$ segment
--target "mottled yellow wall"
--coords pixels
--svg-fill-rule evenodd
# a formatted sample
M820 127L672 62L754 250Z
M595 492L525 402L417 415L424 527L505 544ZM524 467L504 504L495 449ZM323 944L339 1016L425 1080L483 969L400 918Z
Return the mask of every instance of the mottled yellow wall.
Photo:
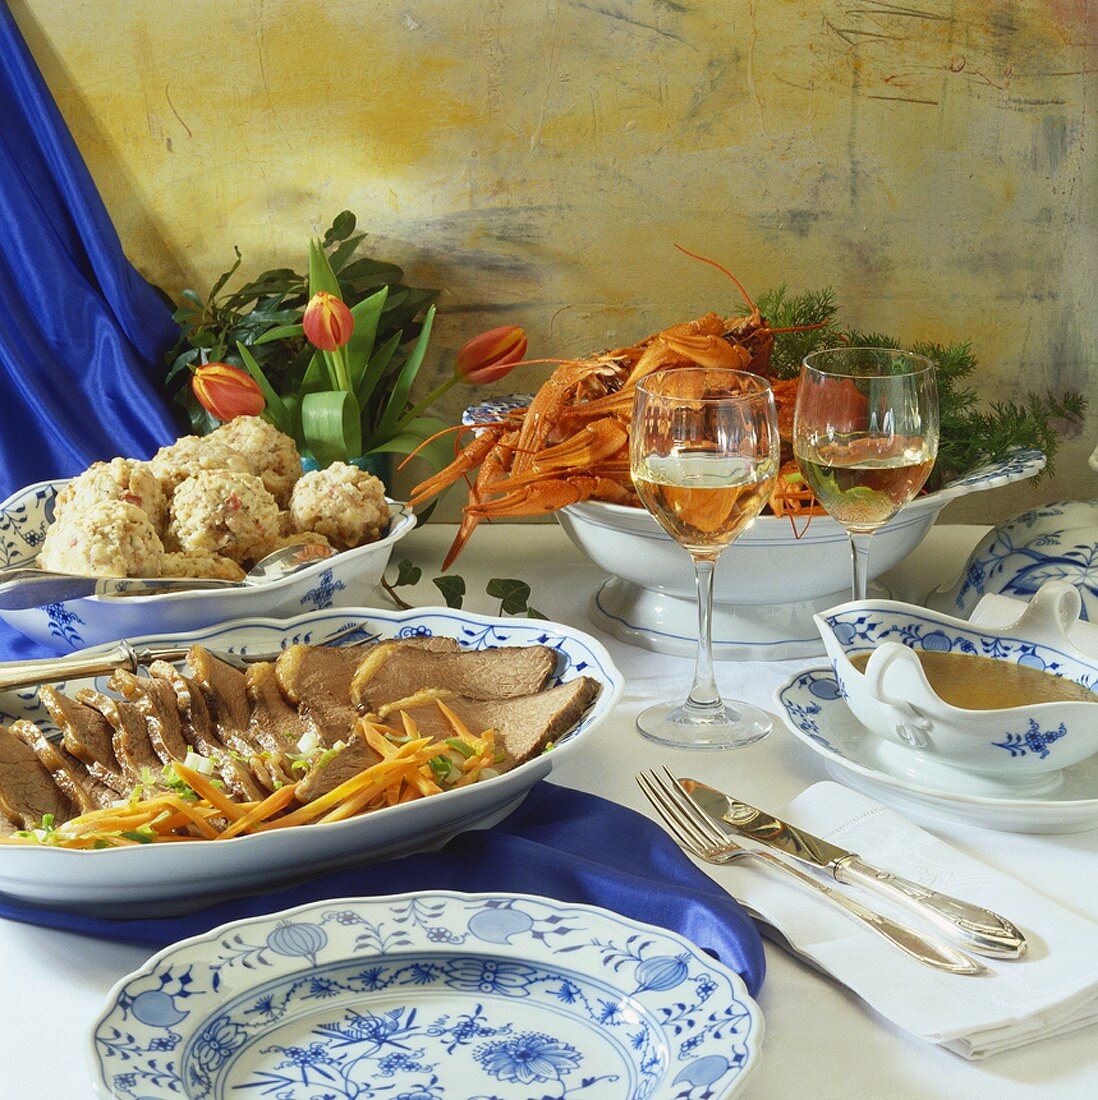
M671 250L673 241L723 260L757 291L783 281L798 289L834 284L847 318L861 327L943 340L970 339L982 361L989 396L1065 384L1097 392L1095 365L1094 135L1086 132L1086 108L1094 96L1095 16L1083 0L932 0L914 5L868 0L434 0L12 0L12 9L84 153L133 261L168 291L208 286L239 243L251 271L299 259L304 240L345 206L358 212L378 254L404 264L414 281L443 287L444 320L433 348L440 371L456 345L480 327L517 320L528 327L532 353L565 355L619 343L707 310L734 312L741 306L727 281ZM1082 459L1098 440L1098 416L1092 415L1085 437L1064 449L1057 483L1002 492L951 515L1006 514L1035 499L1096 492Z

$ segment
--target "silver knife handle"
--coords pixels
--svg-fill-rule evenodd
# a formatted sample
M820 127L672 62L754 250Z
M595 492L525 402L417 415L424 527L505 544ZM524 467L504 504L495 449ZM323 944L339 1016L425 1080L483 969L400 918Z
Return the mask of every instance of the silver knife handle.
M988 956L1002 958L1021 958L1028 949L1024 935L1011 921L983 907L938 892L897 875L875 868L854 855L849 855L833 863L833 873L836 880L845 884L860 886L903 905L911 912L924 918L946 932L960 939L972 950Z
M63 657L52 657L26 661L0 663L0 692L72 679L102 675L120 669L126 669L132 672L137 672L136 654L128 642L122 641L110 650L96 655L76 654Z
M826 896L834 903L910 956L924 964L953 974L975 976L987 974L988 968L947 942L937 939L872 910L850 897L830 887L812 875L767 851L737 849L738 855L747 855L777 867Z

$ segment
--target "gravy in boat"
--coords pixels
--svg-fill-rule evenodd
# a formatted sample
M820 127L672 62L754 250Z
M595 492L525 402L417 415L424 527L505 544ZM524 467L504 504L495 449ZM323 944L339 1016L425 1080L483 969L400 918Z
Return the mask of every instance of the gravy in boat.
M914 650L932 688L943 701L957 708L972 710L995 710L1049 702L1070 701L1098 703L1098 694L1073 681L1048 672L1023 666L1004 660L974 655ZM872 654L867 652L851 656L851 664L860 671L864 670Z

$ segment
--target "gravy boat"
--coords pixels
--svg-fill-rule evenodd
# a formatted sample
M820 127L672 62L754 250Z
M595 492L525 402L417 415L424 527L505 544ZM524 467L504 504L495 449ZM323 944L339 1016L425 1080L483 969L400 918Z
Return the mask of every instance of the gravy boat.
M893 601L875 600L848 602L814 616L844 699L860 722L881 738L880 756L891 771L925 782L962 786L972 793L1026 795L1044 792L1059 784L1060 771L1098 753L1098 701L1047 702L994 710L972 710L955 707L941 699L930 685L915 651L950 652L994 658L1049 672L1095 690L1098 686L1098 659L1080 652L1065 635L1078 619L1081 603L1074 585L1050 581L1041 587L1014 624L1000 628L982 626L916 606ZM864 652L873 653L862 673L850 659Z

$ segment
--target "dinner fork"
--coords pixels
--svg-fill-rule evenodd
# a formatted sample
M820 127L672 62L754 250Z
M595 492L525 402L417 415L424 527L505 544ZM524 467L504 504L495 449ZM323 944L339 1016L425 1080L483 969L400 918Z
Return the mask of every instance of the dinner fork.
M924 964L953 974L969 976L981 975L990 972L985 965L949 944L877 912L767 851L746 848L732 841L712 824L668 770L666 778L653 771L638 773L636 781L675 841L686 851L705 861L718 865L749 858L777 868L828 899L849 915L860 921L911 957Z
M0 663L0 692L66 680L104 675L120 669L135 673L154 660L180 661L186 658L190 645L176 646L158 645L137 649L124 639L109 650L96 654L77 653L68 656L4 663ZM240 670L246 669L249 664L273 660L283 651L279 648L236 654L213 648L209 651L216 657ZM324 639L321 645L330 645L363 629L361 624L350 624ZM378 634L365 634L362 638L346 644L340 648L351 648L368 644L378 639Z

